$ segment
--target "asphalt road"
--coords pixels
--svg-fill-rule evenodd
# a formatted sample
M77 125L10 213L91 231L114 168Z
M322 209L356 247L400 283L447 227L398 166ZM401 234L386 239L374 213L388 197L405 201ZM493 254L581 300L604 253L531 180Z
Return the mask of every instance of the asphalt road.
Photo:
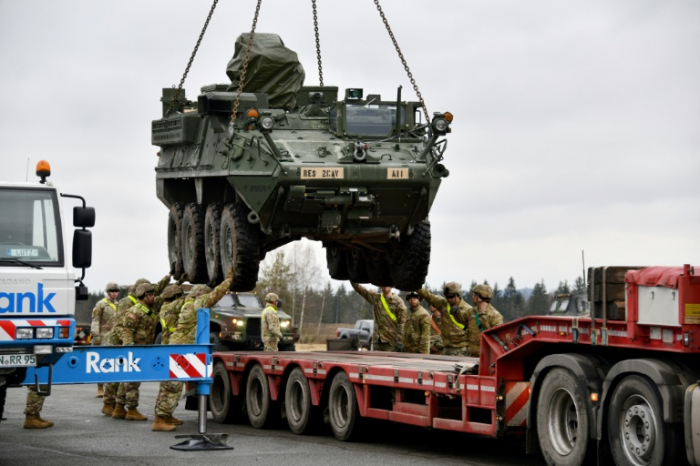
M207 425L209 433L222 432L229 434L228 444L236 449L227 451L183 452L168 448L180 441L173 434L198 434L197 411L186 411L182 402L175 415L186 422L173 433L158 433L150 431L158 383L142 384L140 411L150 417L148 422L117 421L100 414L102 402L96 397L96 385L53 386L53 393L45 402L42 417L57 423L54 427L41 430L26 430L22 428L26 388L9 389L5 413L6 421L0 422L0 466L72 466L87 465L112 466L132 465L165 466L211 466L252 465L261 466L332 465L353 466L382 465L480 465L524 466L545 464L541 457L524 455L524 441L516 439L491 439L417 428L384 422L376 422L366 426L365 439L357 443L344 443L336 440L329 429L315 436L296 436L284 427L268 430L257 430L246 424L220 425L213 422L210 415Z

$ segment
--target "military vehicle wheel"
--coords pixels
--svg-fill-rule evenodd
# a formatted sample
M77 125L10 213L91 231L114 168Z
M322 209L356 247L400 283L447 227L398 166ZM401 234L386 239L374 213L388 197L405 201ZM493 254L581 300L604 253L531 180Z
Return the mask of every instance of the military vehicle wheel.
M220 234L221 266L225 272L232 263L234 270L234 279L230 289L234 291L250 291L255 287L258 277L260 258L260 236L258 226L247 222L248 208L241 204L227 204L223 210L221 217Z
M182 256L181 251L181 226L182 222L183 208L181 204L175 203L170 208L168 219L167 233L168 243L168 253L170 269L170 273L177 277L181 276L183 272Z
M205 283L207 280L206 267L206 263L204 251L204 216L201 207L195 203L188 203L183 210L181 233L181 240L182 260L184 271L187 275L191 283Z
M393 286L401 290L415 290L422 287L428 272L428 268L430 260L431 244L431 239L430 224L426 222L422 222L415 227L412 235L403 237L399 244L400 253L397 260L395 260L391 267L391 274Z
M352 281L356 283L366 283L370 282L369 276L367 271L366 262L362 251L356 248L351 248L345 252L346 254L346 261L349 278Z
M391 275L391 269L388 254L384 253L368 253L365 255L366 265L366 270L369 280L369 282L376 286L394 286Z
M335 243L329 243L326 247L326 253L327 265L331 278L338 280L347 280L350 278L346 261L346 253L340 245Z
M208 205L205 216L204 225L204 243L206 264L209 281L213 284L217 284L221 282L223 278L221 265L220 242L221 205L217 203L213 203Z

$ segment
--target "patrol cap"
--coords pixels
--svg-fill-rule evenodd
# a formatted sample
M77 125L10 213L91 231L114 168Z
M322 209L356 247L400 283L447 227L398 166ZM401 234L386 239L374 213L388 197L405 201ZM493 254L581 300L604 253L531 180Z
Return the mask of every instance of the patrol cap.
M148 292L154 292L155 288L152 284L148 283L140 283L136 288L135 294L137 298L141 298L145 296Z
M110 282L105 286L105 290L106 292L115 291L117 292L121 290L119 290L119 285L115 282Z
M202 284L198 284L198 285L193 286L189 294L190 298L195 298L208 293L211 291L211 288L206 285Z
M415 298L420 299L420 297L416 291L411 291L406 295L406 299L408 300L412 298Z
M178 295L182 295L183 291L181 287L180 286L176 284L172 284L172 285L167 286L164 290L161 295L164 299L171 299Z
M276 304L279 300L279 296L277 294L273 293L268 293L265 297L265 302L268 303Z
M492 299L494 295L493 290L489 285L481 284L473 287L471 292L478 295L483 299Z
M444 295L461 295L462 291L461 285L459 283L455 282L449 282L444 285L443 292Z

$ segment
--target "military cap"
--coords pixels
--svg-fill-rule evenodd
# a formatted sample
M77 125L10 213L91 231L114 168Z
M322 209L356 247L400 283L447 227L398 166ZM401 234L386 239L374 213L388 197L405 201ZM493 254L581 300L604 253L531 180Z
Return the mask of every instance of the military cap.
M141 298L145 296L147 292L154 292L155 288L152 284L148 283L140 283L136 288L135 294L137 298Z
M279 296L277 294L273 293L268 293L265 297L265 302L268 303L276 304L279 300Z
M172 285L167 286L164 290L161 295L164 299L171 299L178 295L182 295L183 291L181 287L180 286L176 284L172 284Z
M195 298L208 293L211 291L211 288L206 285L202 284L198 284L193 286L189 294L190 298Z
M119 286L117 283L113 282L109 282L105 287L105 291L107 292L114 291L119 291Z
M471 292L477 294L483 299L489 299L493 298L494 294L492 288L488 285L483 284L479 284L472 288Z
M148 283L150 283L149 280L148 280L144 278L140 278L135 282L134 286L137 287L141 284Z
M443 292L446 295L461 295L462 291L461 285L459 283L453 282L449 282L444 285Z
M412 298L416 298L420 299L420 297L416 291L411 291L407 293L406 298L408 300Z

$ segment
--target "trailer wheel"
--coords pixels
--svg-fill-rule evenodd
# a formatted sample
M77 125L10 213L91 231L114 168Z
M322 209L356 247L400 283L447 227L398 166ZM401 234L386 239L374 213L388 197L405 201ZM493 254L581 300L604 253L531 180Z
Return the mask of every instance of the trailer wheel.
M233 422L237 414L241 413L241 406L240 397L234 397L231 390L230 375L223 362L217 362L213 369L212 379L211 394L209 398L209 404L213 417L214 421L221 424Z
M348 273L348 270L345 251L336 243L329 243L326 247L326 254L327 266L331 278L338 280L348 280L350 277Z
M182 204L176 203L170 207L168 218L167 232L168 254L170 268L170 272L176 277L180 277L183 273L183 269L181 247L181 227L183 211Z
M201 207L195 203L189 203L184 208L182 217L181 240L182 261L184 270L188 277L191 283L203 283L207 281L205 253L204 248L204 229L203 225L204 221Z
M221 216L220 235L221 263L222 270L226 272L231 264L234 268L234 279L230 289L234 291L250 291L255 287L258 277L260 258L260 234L259 227L248 222L247 218L249 210L242 203L226 204Z
M546 462L550 466L558 465L577 466L584 464L594 452L594 446L589 437L590 418L586 398L584 391L579 385L575 376L568 370L561 368L554 368L546 376L542 384L542 390L539 396L537 414L537 430L540 446Z
M272 416L270 393L267 377L260 365L256 365L249 374L246 386L246 406L248 415L251 425L255 428L260 429L266 427L270 424Z
M285 395L285 405L286 417L291 431L296 434L300 435L307 432L311 424L310 420L313 407L311 401L309 382L305 376L301 368L297 367L290 374L286 384Z
M209 280L212 284L222 282L222 270L221 266L220 239L221 205L217 203L208 204L205 215L204 224L204 243L206 266Z
M328 405L330 425L335 436L338 440L345 441L353 440L358 434L361 418L355 395L353 386L345 372L341 371L334 376L330 389Z
M608 432L611 451L617 465L654 466L681 464L682 458L681 454L685 452L682 441L682 424L665 424L662 417L662 408L659 392L649 380L641 376L634 375L624 378L612 393L608 415Z

